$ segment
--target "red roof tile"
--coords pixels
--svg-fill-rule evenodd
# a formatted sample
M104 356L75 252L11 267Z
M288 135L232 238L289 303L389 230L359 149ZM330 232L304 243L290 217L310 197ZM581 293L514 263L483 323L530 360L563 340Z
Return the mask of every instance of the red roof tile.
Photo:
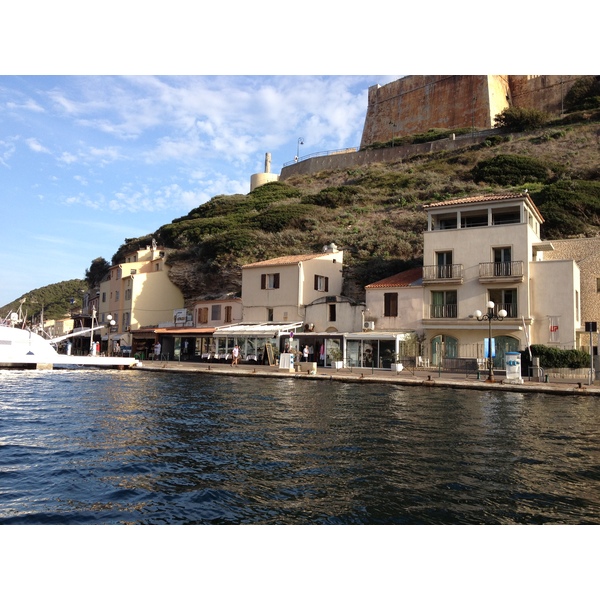
M394 287L407 287L421 280L422 278L422 267L417 267L394 275L384 279L365 286L368 289Z
M329 255L330 256L335 257L336 253L317 253L315 254L293 255L279 257L249 264L243 265L242 268L262 267L271 266L290 265L297 264L316 258Z

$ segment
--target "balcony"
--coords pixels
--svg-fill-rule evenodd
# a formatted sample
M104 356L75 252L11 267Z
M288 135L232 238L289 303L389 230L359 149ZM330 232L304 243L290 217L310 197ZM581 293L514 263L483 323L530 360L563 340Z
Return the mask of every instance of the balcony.
M523 261L508 261L506 262L495 262L479 263L479 283L505 282L522 283L524 276Z
M448 285L449 284L463 284L463 264L450 264L448 265L427 265L423 267L423 284L428 285L440 283Z
M442 304L440 305L430 305L430 318L434 319L445 319L449 318L456 319L457 317L457 304Z

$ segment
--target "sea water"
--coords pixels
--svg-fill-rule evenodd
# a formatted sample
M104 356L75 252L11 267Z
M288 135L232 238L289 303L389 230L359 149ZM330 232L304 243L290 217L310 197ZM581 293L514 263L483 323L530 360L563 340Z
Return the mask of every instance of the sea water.
M0 372L0 524L595 524L600 522L600 401L583 396L563 397L540 394L420 388L380 384L358 384L313 380L82 369L74 370Z

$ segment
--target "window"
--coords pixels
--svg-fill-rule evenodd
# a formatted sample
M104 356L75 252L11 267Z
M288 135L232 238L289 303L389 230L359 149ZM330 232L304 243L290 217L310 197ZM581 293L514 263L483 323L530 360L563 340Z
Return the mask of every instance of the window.
M457 294L456 290L449 290L447 291L432 291L431 295L430 318L457 318Z
M118 301L120 297L120 293L121 292L117 291L115 293L115 300Z
M329 316L328 320L331 321L335 322L336 320L336 304L329 304L328 307Z
M488 216L487 212L465 212L461 214L461 228L478 227L483 227L488 225Z
M437 277L440 278L451 278L453 270L452 267L453 255L452 251L441 251L436 253Z
M102 302L105 303L106 301L106 292L103 292L102 295Z
M518 207L512 207L504 209L496 209L492 210L492 219L494 225L517 224L521 222L521 216L520 211Z
M280 273L274 273L272 274L261 274L261 289L278 289L280 286Z
M328 283L329 278L324 276L316 275L314 277L314 288L316 291L329 292Z
M157 272L162 270L162 266L161 263L156 263L155 266L155 271L157 271Z
M211 320L214 321L219 321L221 318L221 305L212 305L211 310Z
M596 282L597 284L597 292L600 292L600 278L597 278Z
M271 322L272 321L274 320L274 313L273 308L267 308L267 321Z
M232 307L230 306L226 306L225 309L225 315L224 322L227 323L231 323L232 321Z
M132 296L132 290L130 289L126 289L125 292L124 299L127 300L131 300Z
M389 317L398 317L398 293L384 293L384 316Z
M493 249L494 255L494 276L510 276L512 271L511 266L512 266L511 259L511 247L500 247Z
M494 312L497 316L499 310L504 309L507 313L507 317L511 318L515 318L518 316L517 309L517 289L502 289L498 290L488 290L489 299L495 303Z
M198 322L201 323L208 323L208 309L207 307L203 307L199 309L198 310Z
M127 329L130 325L130 313L126 312L124 313L123 314L123 329Z

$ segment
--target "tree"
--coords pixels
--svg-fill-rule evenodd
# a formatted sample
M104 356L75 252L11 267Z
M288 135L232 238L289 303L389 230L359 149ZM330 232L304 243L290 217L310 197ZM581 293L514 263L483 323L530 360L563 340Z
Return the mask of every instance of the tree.
M509 128L515 131L524 131L536 129L544 126L549 121L549 116L541 110L515 107L510 107L505 109L495 117L495 127L502 127Z
M107 274L110 268L110 263L100 256L92 261L90 268L85 270L85 281L90 289L97 287Z
M577 79L565 96L565 106L570 111L600 108L600 76L588 76Z

